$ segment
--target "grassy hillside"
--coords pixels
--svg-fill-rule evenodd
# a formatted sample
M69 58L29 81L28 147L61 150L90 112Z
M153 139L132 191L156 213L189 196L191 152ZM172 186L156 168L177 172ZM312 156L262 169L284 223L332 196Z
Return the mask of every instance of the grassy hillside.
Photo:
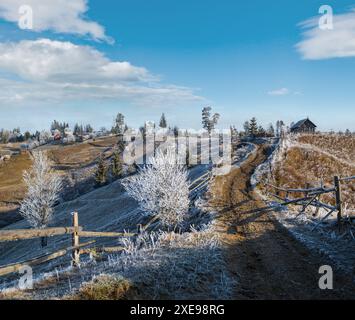
M304 187L308 184L313 187L319 186L322 181L326 186L331 186L335 175L343 177L355 175L355 135L349 136L334 134L320 134L318 135L301 135L292 138L287 149L282 151L273 167L272 178L273 184L290 188L297 188ZM344 183L342 187L344 200L350 208L355 208L355 199L354 195L355 189L355 182ZM331 193L322 199L329 203L334 205L334 196Z
M108 153L106 154L111 155L112 148L117 144L117 137L107 137L84 143L66 146L59 147L50 151L50 155L54 162L59 165L76 166L80 166L87 165L97 160L99 156L103 153Z
M27 154L19 154L21 155L14 156L11 160L0 165L0 208L1 206L1 202L9 202L11 203L16 202L22 199L25 190L22 181L22 172L30 167L31 161Z
M59 169L61 174L70 176L70 170L94 164L98 158L102 153L107 157L111 156L113 147L114 147L117 141L117 137L107 137L83 143L65 146L61 145L48 145L38 148L41 150L47 150L55 168ZM25 187L22 180L23 171L27 169L31 166L31 161L28 154L18 154L20 155L13 156L10 161L0 164L0 213L10 211L16 208L25 195Z

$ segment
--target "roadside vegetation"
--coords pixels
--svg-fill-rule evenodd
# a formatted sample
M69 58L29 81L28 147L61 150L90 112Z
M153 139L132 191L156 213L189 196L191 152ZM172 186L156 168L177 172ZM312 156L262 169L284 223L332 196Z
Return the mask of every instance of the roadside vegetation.
M275 161L271 174L271 181L274 185L289 188L293 188L318 187L322 184L330 188L334 183L334 176L346 177L355 175L355 135L346 136L337 134L317 134L315 135L300 135L290 138L289 143L285 149L279 154L278 161ZM355 182L351 182L342 184L343 201L351 208L355 209L355 199L354 195L355 189ZM322 200L332 205L336 204L333 194L323 195Z

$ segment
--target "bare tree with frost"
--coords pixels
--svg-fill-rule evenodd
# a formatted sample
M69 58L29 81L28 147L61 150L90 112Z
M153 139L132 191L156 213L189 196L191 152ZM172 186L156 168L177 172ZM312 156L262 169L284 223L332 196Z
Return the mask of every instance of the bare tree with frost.
M159 150L154 157L150 158L149 164L142 169L138 175L127 179L123 183L129 195L139 202L140 207L145 214L154 216L158 216L162 224L170 227L175 226L182 222L189 209L189 187L187 171L183 165L180 165L174 148L167 148L166 152Z
M50 162L46 153L40 152L33 152L32 156L31 156L33 164L29 171L25 171L23 175L23 179L27 188L27 194L23 201L21 202L20 213L30 224L33 228L45 228L51 220L54 206L59 199L59 193L62 187L62 182L60 177L51 168ZM42 238L42 245L45 245L45 240Z

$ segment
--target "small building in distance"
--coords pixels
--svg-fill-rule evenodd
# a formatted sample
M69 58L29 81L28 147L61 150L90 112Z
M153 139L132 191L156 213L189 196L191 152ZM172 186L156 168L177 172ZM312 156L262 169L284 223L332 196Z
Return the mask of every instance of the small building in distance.
M315 133L317 126L308 118L299 121L291 126L291 133Z

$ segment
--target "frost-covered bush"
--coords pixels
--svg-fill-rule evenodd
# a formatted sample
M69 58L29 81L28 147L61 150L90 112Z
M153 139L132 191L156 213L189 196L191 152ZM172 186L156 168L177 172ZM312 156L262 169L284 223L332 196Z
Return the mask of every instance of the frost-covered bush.
M32 155L33 164L30 170L23 173L23 178L28 190L26 196L22 202L21 201L20 213L34 228L43 228L47 226L52 216L53 211L53 207L59 199L59 195L62 185L61 178L51 169L50 162L46 154L42 152L34 152Z
M140 293L137 299L230 299L232 295L232 290L236 283L230 276L224 257L220 239L214 223L210 223L198 231L192 228L189 232L182 233L170 232L145 233L141 234L135 239L128 239L123 242L124 252L121 256L110 256L107 270L116 270L138 288Z
M187 171L184 166L178 164L177 157L174 148L168 148L165 153L159 150L156 155L149 160L150 164L145 166L136 176L126 179L123 183L129 195L138 201L141 208L145 214L155 216L159 215L160 222L166 226L175 226L182 222L189 208L189 187Z

